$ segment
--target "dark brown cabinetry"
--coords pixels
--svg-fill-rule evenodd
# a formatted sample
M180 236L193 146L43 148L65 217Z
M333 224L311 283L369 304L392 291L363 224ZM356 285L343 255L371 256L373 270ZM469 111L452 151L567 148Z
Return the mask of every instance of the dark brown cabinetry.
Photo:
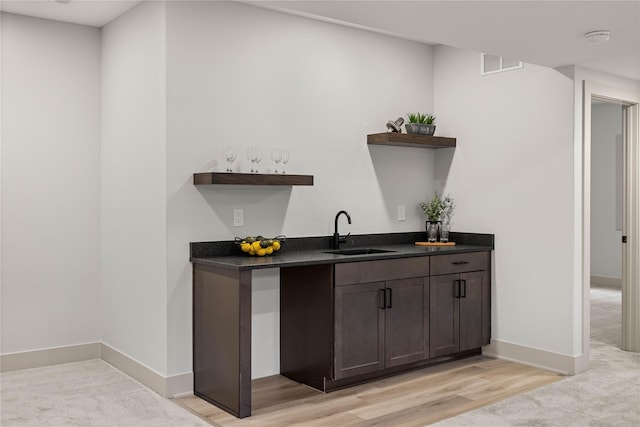
M376 371L384 367L384 333L385 329L384 298L380 296L385 293L384 282L376 282L336 287L335 292L335 379Z
M437 256L431 257L430 300L430 358L448 355L480 347L489 344L490 336L490 252L485 252Z
M281 270L281 374L323 390L340 387L355 377L361 380L367 376L375 376L397 367L429 359L429 260L424 257L406 258L336 264L330 268L319 266L302 267ZM323 302L318 304L308 296L317 295L317 291L309 292L309 286L325 290L321 292ZM332 305L327 300L327 290L332 291L333 319L326 318L327 308ZM305 310L296 309L296 304L302 304L306 294ZM320 360L319 355L328 353L327 347L333 356ZM332 340L326 338L327 329L333 331ZM332 271L333 277L327 280ZM310 348L314 351L300 350Z
M480 354L482 346L490 341L490 263L493 241L478 240L471 240L454 248L439 248L419 253L399 247L398 253L368 261L326 255L323 259L316 251L289 252L283 257L251 259L227 255L228 242L205 242L192 249L193 275L193 356L194 394L240 418L251 416L252 271L261 268L280 268L280 371L282 375L326 392L418 368ZM478 247L472 253L464 244Z
M371 372L428 358L428 320L428 279L424 277L358 284L335 287L335 379L339 379Z

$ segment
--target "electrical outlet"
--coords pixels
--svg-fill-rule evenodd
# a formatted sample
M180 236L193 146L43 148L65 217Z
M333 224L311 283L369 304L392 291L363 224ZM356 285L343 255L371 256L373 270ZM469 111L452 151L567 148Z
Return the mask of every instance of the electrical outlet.
M405 221L406 219L406 210L405 205L398 205L397 210L397 220L400 221Z
M233 212L233 226L240 227L240 226L244 226L244 213L243 209L234 209Z

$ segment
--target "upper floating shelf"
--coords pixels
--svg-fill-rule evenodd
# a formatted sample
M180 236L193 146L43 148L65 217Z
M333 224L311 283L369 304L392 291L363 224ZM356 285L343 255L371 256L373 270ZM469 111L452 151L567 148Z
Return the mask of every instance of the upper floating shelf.
M410 134L394 132L384 132L386 133L370 134L367 137L367 143L371 145L377 145L400 146L408 147L431 148L447 148L456 147L456 138Z
M203 173L193 173L193 185L200 185L221 184L244 185L305 185L309 186L313 185L313 175L307 175L273 174L256 174L220 172L207 172Z

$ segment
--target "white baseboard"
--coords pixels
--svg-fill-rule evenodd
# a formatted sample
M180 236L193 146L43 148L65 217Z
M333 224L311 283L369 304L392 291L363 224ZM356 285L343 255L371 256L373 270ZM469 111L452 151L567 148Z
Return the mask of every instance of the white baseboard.
M571 356L508 342L494 339L492 339L490 345L483 347L483 354L488 356L510 361L566 375L573 375L586 369L584 366L584 359L580 356Z
M591 285L613 288L617 289L621 289L621 278L617 278L601 276L595 276L590 276L590 281Z
M94 359L101 359L143 384L160 395L167 398L193 394L193 376L192 372L170 376L165 376L161 374L104 343L103 342L85 344L0 355L0 372L5 372Z
M15 353L3 354L0 357L0 372L5 372L33 368L100 358L101 350L101 342L91 343L29 351Z
M164 397L171 398L177 395L184 395L193 391L193 376L191 372L183 374L166 377L152 369L107 345L102 342L102 359L128 375L135 379Z

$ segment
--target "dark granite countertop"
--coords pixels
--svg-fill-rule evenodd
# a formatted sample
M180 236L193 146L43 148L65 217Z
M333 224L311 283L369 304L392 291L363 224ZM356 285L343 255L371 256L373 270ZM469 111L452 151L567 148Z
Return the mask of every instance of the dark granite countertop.
M455 246L417 246L414 242L426 240L424 231L413 233L398 233L374 234L350 236L347 242L341 245L341 249L356 248L373 248L387 250L392 252L356 255L344 255L325 253L331 249L331 237L309 237L289 238L282 244L282 249L273 255L261 257L245 255L233 241L205 242L191 242L191 262L195 264L204 264L232 270L246 270L288 267L321 264L330 264L362 261L426 256L479 251L490 251L494 249L494 236L490 234L464 233L451 232L451 241L457 242Z

